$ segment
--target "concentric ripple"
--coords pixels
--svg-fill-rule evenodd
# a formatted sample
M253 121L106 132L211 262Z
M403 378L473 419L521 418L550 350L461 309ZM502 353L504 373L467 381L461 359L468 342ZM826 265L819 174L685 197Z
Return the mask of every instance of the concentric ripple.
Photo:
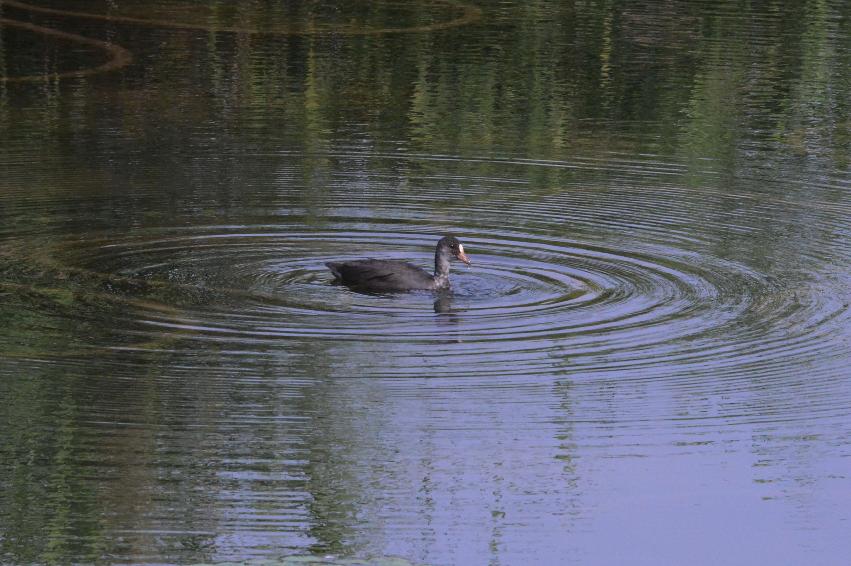
M138 342L102 345L109 348L173 347L173 341L216 343L228 351L265 355L290 341L326 342L328 352L345 350L356 363L333 370L390 376L418 375L423 371L422 356L430 352L429 375L532 375L566 371L650 378L705 370L719 376L747 368L751 376L800 362L828 354L824 337L833 325L847 323L847 304L841 301L813 300L810 293L790 290L771 278L738 263L657 246L617 249L554 237L535 237L522 233L457 232L473 259L473 267L455 266L452 293L436 295L426 292L390 295L360 294L332 283L324 262L359 257L407 259L427 268L431 265L435 236L417 232L347 228L330 231L306 231L278 226L227 227L207 226L184 230L150 230L122 240L88 240L57 252L64 260L93 274L135 283L119 318L112 318L116 335L131 329Z
M476 158L344 150L320 155L289 153L244 156L245 178L258 178L257 171L275 170L274 181L248 184L239 214L228 222L202 223L195 217L200 203L188 197L168 221L157 227L135 222L131 231L92 230L34 247L39 251L15 268L14 252L0 253L0 265L25 285L6 287L12 316L27 310L27 328L16 327L9 337L33 336L6 348L18 357L53 356L68 361L96 353L119 356L129 373L145 365L149 355L171 359L179 367L206 367L212 355L249 367L267 365L299 377L436 378L464 384L538 385L565 378L573 382L661 388L665 395L691 391L716 400L732 395L738 404L712 410L720 416L769 419L773 416L740 402L770 383L771 402L784 409L784 418L845 414L850 398L833 384L848 363L849 293L841 261L851 258L851 248L841 238L825 242L823 235L847 232L842 180L826 178L810 186L773 178L736 180L740 187L775 183L775 191L727 190L711 171L701 172L704 181L696 186L685 183L685 166L652 156L562 161L535 161L486 155ZM451 231L463 241L474 265L452 267L452 293L362 294L333 283L325 262L367 257L405 259L430 270L437 237ZM319 191L303 185L315 158L331 169ZM645 419L638 399L620 418ZM36 192L15 206L42 207ZM795 409L802 386L811 402ZM769 229L758 226L751 218L770 219ZM109 199L109 214L125 214ZM775 237L768 243L754 238L768 232Z

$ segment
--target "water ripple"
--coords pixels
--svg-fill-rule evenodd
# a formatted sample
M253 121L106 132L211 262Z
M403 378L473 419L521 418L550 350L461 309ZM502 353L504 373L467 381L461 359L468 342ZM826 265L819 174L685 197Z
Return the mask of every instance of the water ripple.
M565 162L374 154L373 174L334 174L318 200L300 205L302 171L286 168L274 187L260 187L267 206L248 222L134 228L129 234L88 232L64 242L40 245L43 266L17 272L4 262L12 280L30 279L30 286L6 289L39 323L35 334L65 333L66 340L47 340L18 354L68 356L68 351L179 355L211 351L253 363L266 360L331 377L441 378L519 384L545 377L592 383L642 383L671 390L747 395L765 379L791 383L802 373L829 377L847 361L847 344L837 338L849 324L849 294L841 273L823 269L822 246L797 245L793 262L783 266L783 256L764 258L730 246L751 238L753 209L782 223L792 192L780 198L753 192L743 195L710 186L693 188L682 184L682 166L656 157ZM324 262L363 257L409 260L429 269L437 236L447 231L459 235L474 263L453 269L451 293L362 294L334 284ZM842 230L844 202L809 199L795 202L807 214L812 230ZM529 170L571 170L570 175L548 178L555 190L530 192ZM838 415L849 400L840 395L825 400L821 410ZM342 171L352 171L347 162L367 157L353 151L334 154ZM87 329L74 340L67 340L68 324ZM399 190L399 175L416 188ZM850 250L840 245L831 249L832 258ZM741 406L718 411L730 419ZM493 168L472 172L482 160ZM71 283L71 296L56 290ZM810 393L831 385L812 383ZM194 367L195 361L183 359L180 367ZM437 160L439 171L422 166ZM19 206L43 206L36 200Z
M409 259L425 267L430 264L434 237L404 232L349 230L314 232L237 230L213 226L193 228L190 233L150 234L101 245L86 244L65 250L76 264L140 281L157 281L172 285L175 301L169 308L137 300L128 320L115 322L149 328L149 333L175 332L184 340L235 342L241 348L257 348L293 338L380 344L403 351L412 345L455 343L474 364L462 363L457 373L521 374L530 372L530 363L551 366L553 354L573 370L633 369L682 372L706 364L719 374L729 364L738 369L746 359L760 367L796 351L818 348L824 327L847 321L847 305L828 301L809 302L771 279L734 262L664 248L614 249L549 237L545 239L503 232L497 235L458 233L474 258L474 267L454 270L452 294L435 298L430 292L380 296L357 293L333 284L324 262L366 256L390 259ZM216 301L196 297L198 291L207 289Z

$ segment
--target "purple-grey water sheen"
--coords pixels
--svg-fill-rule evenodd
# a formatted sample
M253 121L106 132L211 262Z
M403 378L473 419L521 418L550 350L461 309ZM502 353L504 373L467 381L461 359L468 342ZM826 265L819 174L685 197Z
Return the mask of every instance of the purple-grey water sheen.
M845 2L525 2L71 1L0 2L0 563L29 563L534 564L845 565L851 553L851 6ZM333 283L325 262L360 258L405 259L430 270L437 239L448 232L459 237L473 264L452 263L451 293L363 294Z

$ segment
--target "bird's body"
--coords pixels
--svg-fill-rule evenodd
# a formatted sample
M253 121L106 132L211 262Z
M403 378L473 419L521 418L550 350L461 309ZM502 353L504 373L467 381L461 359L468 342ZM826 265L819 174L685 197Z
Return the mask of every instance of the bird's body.
M400 292L416 290L437 290L449 288L449 266L450 258L454 257L469 264L469 260L463 251L463 247L457 239L451 236L445 236L438 242L435 253L435 271L434 275L419 267L405 261L393 260L368 259L326 263L336 280L355 289L373 292Z
M388 260L369 259L344 262L330 262L326 264L337 279L344 283L354 286L366 286L377 292L394 292L412 290L430 290L438 288L439 284L435 277L422 268L407 262L399 260Z

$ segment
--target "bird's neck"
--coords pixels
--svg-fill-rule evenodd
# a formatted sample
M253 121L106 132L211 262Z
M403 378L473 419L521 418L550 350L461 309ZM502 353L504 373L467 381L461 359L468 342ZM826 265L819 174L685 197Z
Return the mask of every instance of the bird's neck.
M434 275L434 289L444 289L449 287L449 280L448 274L443 275Z
M450 260L448 251L442 248L435 251L435 270L434 277L437 284L448 283L448 279L450 267Z

